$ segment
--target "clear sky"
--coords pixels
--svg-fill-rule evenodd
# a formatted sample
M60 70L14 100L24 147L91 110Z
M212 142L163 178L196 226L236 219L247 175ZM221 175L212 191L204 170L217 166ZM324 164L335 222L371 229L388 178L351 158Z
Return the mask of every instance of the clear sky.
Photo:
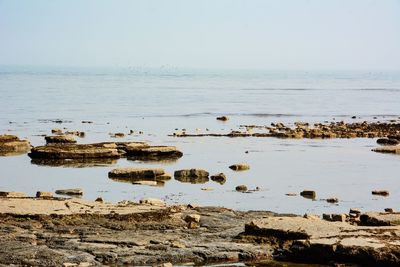
M400 70L400 0L196 0L144 0L140 1L98 0L0 0L0 65L106 66L113 67L158 67L162 66L208 68L260 69L345 69Z

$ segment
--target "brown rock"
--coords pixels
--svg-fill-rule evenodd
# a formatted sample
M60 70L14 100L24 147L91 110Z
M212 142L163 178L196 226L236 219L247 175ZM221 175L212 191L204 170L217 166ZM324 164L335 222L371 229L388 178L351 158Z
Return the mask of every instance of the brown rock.
M212 181L216 182L222 185L223 184L225 183L227 178L226 177L224 173L221 173L213 175L210 177Z
M374 195L387 196L389 195L389 191L385 190L373 190L372 193Z
M246 185L240 185L236 186L235 190L239 192L244 192L248 191L248 189Z
M302 197L311 199L315 199L316 197L316 192L312 190L303 190L300 194Z
M39 191L36 193L36 197L39 198L52 198L53 196L54 195L50 192L47 192Z
M221 117L217 117L216 119L222 121L228 121L230 118L227 116L219 116Z
M0 156L7 156L16 155L28 152L30 150L31 146L28 140L20 140L17 136L11 135L0 135Z
M239 163L241 164L236 164L229 166L229 168L235 171L239 171L248 170L250 169L250 165L243 163Z
M326 199L327 202L330 203L338 203L339 202L338 198L333 198L335 197Z
M0 191L0 197L15 198L24 198L28 196L25 193L21 192L10 192Z
M51 159L80 159L103 158L108 158L112 159L119 158L120 154L117 148L117 144L113 143L100 143L96 144L58 144L42 146L34 147L28 155L32 158Z
M79 188L75 188L73 189L60 189L55 191L56 194L64 195L81 196L83 195L83 190Z
M74 135L58 135L56 136L46 136L45 139L47 144L60 143L76 143L76 141L73 136Z

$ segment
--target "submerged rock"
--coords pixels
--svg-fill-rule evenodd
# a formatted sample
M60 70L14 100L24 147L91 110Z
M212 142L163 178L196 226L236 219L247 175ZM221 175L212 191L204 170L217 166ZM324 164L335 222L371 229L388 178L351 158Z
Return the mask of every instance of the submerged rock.
M57 135L55 136L46 136L45 139L47 144L62 143L74 143L78 142L74 139L73 135Z
M17 136L13 135L0 135L0 156L8 156L22 154L28 152L31 148L30 142L26 140L20 140Z

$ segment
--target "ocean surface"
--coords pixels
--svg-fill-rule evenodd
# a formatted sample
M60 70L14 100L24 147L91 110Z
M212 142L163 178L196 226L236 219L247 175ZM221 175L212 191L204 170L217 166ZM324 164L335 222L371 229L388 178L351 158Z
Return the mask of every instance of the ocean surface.
M78 139L79 144L101 141L146 141L155 145L176 145L185 155L175 162L144 162L121 159L104 166L75 168L34 165L27 155L0 157L0 191L21 191L33 195L38 191L53 191L64 188L83 188L85 199L94 199L101 196L107 201L138 200L144 197L164 198L168 203L192 203L221 206L244 210L265 210L301 214L305 213L348 212L349 207L364 210L382 210L389 207L400 211L400 156L379 154L370 151L376 146L376 139L363 139L295 140L268 138L237 138L219 137L177 138L168 135L185 128L187 133L205 133L210 132L227 133L245 124L268 125L273 122L283 122L290 125L297 121L317 122L332 121L400 121L400 72L358 71L339 72L335 71L314 72L306 71L198 70L166 68L153 69L131 68L88 69L84 68L4 67L0 68L0 134L14 134L30 140L34 146L45 144L43 135L50 135L53 128L84 131L87 136ZM173 179L161 187L137 185L110 180L107 175L111 169L122 166L161 167L173 174L174 170L186 168L204 168L212 174L222 172L227 175L227 182L221 185L212 181L202 184L182 183ZM313 201L300 196L288 197L286 193L298 193L306 188L317 191L317 200ZM227 166L241 162L249 163L251 167L250 171L232 172ZM242 183L252 189L258 186L262 190L252 193L238 193L233 189ZM390 194L387 198L370 195L373 189L389 190ZM124 138L111 138L109 133L121 132L129 133L131 129L135 133ZM323 200L330 197L339 197L339 204L329 204ZM216 121L216 116L227 115L232 119L226 122ZM94 121L83 125L82 121Z

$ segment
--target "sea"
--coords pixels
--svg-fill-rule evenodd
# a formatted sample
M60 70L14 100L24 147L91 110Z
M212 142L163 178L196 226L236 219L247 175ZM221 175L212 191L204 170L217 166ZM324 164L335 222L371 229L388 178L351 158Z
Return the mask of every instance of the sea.
M111 141L145 141L153 145L174 145L185 154L178 161L154 162L123 159L95 166L53 166L37 165L26 155L0 157L0 191L20 191L32 196L38 191L51 191L68 188L83 188L83 198L93 200L99 197L114 203L124 200L137 201L146 197L160 198L171 204L191 204L219 206L241 210L267 210L282 213L345 213L351 208L358 208L364 211L383 211L384 207L400 210L400 155L377 154L370 150L377 146L376 139L363 138L345 139L286 139L247 137L240 138L218 137L174 137L173 133L184 131L188 133L228 133L245 125L267 126L280 121L289 126L298 121L314 123L335 121L358 122L390 121L400 123L400 72L390 71L288 71L188 69L168 67L152 68L132 67L96 68L0 66L0 134L14 134L29 140L33 146L45 145L44 135L51 135L52 128L85 131L85 138L77 138L79 143ZM108 172L116 167L161 167L171 174L180 169L201 168L214 174L223 172L228 178L223 185L210 181L199 184L183 183L172 178L162 186L137 185L108 179ZM249 163L250 170L238 173L227 168L234 163ZM315 190L318 197L313 200L298 195L303 190ZM260 189L247 193L235 192L236 185L245 185L250 189ZM386 197L372 195L371 190L389 190L390 195ZM112 138L111 133L122 132L127 135L123 138ZM230 120L225 122L215 120L220 115L230 116ZM331 197L337 197L340 201L334 205L325 201ZM297 196L286 196L293 192Z

